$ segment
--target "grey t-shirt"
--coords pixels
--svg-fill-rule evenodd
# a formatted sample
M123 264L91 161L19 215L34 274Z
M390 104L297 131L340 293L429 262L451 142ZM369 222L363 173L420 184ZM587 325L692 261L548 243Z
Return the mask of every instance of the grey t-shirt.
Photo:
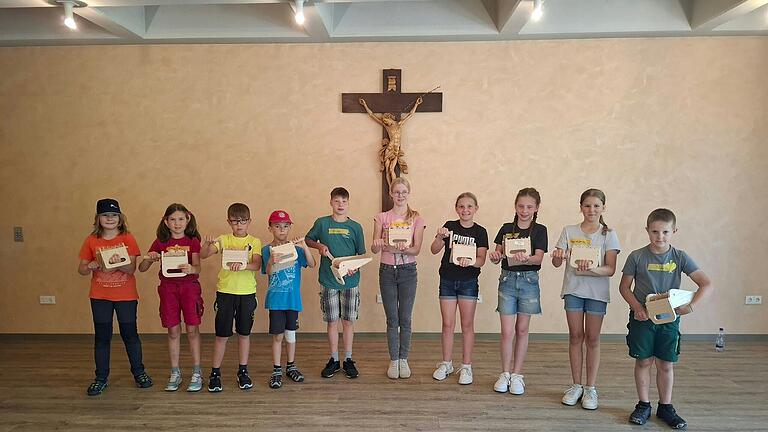
M610 230L603 236L602 231L602 225L594 234L587 234L582 231L579 225L565 226L557 242L556 247L565 250L576 247L592 247L601 249L599 266L604 264L605 253L610 250L620 251L620 244L615 230ZM581 298L598 300L606 303L610 301L610 278L601 276L582 276L576 274L576 270L566 261L561 296L570 295Z
M698 265L683 251L670 246L667 252L660 254L654 254L650 249L649 245L630 253L622 271L624 275L633 276L635 281L633 293L638 301L644 305L647 294L663 293L673 289L679 289L681 282L681 274L684 273L689 276L699 269Z

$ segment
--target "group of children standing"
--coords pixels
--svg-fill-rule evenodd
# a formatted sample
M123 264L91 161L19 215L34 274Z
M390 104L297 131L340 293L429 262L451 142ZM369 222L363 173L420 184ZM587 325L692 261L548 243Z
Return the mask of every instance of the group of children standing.
M199 391L202 387L199 328L204 307L198 277L201 260L226 250L247 250L248 262L225 263L219 271L215 306L216 339L208 390L214 393L223 389L220 370L228 338L237 332L239 360L237 383L242 390L254 386L248 373L249 339L256 307L256 271L269 276L265 305L269 312L269 333L273 335L273 372L269 380L270 388L282 387L281 348L285 340L288 360L285 373L294 383L305 380L295 363L295 344L301 307L301 268L316 266L310 247L319 251L320 306L327 329L330 357L320 376L329 378L342 369L349 379L360 375L352 358L353 337L360 304L359 271L351 270L340 280L333 275L332 259L366 254L362 226L348 217L349 193L342 187L331 191L331 215L317 219L305 237L288 240L292 221L287 212L276 209L267 219L273 240L263 247L260 240L247 233L252 218L246 204L231 204L227 214L232 233L216 237L200 237L194 215L179 203L169 206L158 226L157 237L138 267L145 272L168 251L186 250L189 263L178 267L185 276L170 278L160 273L160 312L162 325L167 329L172 372L165 390L177 391L182 381L179 359L182 313L194 364L187 391ZM486 229L473 221L479 207L477 197L468 191L458 196L454 206L459 219L447 221L437 230L429 249L434 255L443 252L440 268L439 298L442 321L442 358L432 376L440 382L456 371L451 358L457 308L460 316L463 342L462 362L458 370L458 384L471 384L475 310L479 293L478 276L486 260L502 265L498 288L498 307L501 329L501 371L492 389L519 395L525 394L523 370L531 315L542 313L538 273L548 251L547 228L536 220L542 197L535 188L524 188L516 194L514 220L501 226L490 249ZM636 359L635 378L639 401L630 417L631 423L644 424L651 413L649 390L651 366L656 365L660 399L656 414L675 429L688 426L671 405L674 364L680 351L679 319L667 324L653 324L644 307L646 295L680 287L681 273L687 274L699 287L690 305L677 308L678 315L689 314L711 287L711 282L686 253L669 245L677 226L673 212L657 208L646 219L650 244L631 253L624 266L619 291L630 306L627 341L630 355ZM579 197L583 222L564 227L549 259L556 268L569 261L573 248L586 247L599 249L599 263L578 259L565 266L561 295L569 330L569 357L573 382L561 402L591 410L598 409L597 376L600 360L600 333L609 298L609 279L615 272L620 247L617 233L604 222L606 198L601 190L589 189ZM116 200L99 200L93 230L84 243L80 253L79 274L92 274L90 294L95 332L96 377L87 394L98 395L107 387L113 309L115 311L137 385L146 388L153 385L142 364L141 347L136 328L137 293L134 273L139 250ZM381 255L379 271L380 292L385 312L390 363L386 375L392 379L411 377L408 358L411 342L411 324L417 286L416 258L422 246L426 222L409 204L410 185L405 178L395 178L390 187L393 209L376 215L370 252ZM99 249L125 245L131 261L110 270L98 259ZM452 259L451 249L454 244L475 245L477 257ZM388 238L391 227L407 227L411 239L393 244ZM293 243L297 257L285 263L272 248ZM525 239L529 248L510 255L505 250L506 240ZM339 356L338 321L342 323L344 357ZM114 256L104 259L114 265L120 257ZM586 362L586 381L581 375Z

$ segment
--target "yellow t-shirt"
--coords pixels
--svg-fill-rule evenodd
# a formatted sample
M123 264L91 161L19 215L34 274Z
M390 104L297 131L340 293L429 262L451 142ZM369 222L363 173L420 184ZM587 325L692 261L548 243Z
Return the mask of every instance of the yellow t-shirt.
M219 292L240 295L252 294L256 293L257 282L256 279L256 272L252 270L242 270L234 272L226 269L221 268L218 275L217 289ZM243 237L237 237L232 234L226 234L218 237L219 244L222 249L231 249L240 250L249 249L248 256L249 263L254 262L254 255L261 261L260 254L262 246L260 239L250 235ZM223 252L219 249L219 253Z

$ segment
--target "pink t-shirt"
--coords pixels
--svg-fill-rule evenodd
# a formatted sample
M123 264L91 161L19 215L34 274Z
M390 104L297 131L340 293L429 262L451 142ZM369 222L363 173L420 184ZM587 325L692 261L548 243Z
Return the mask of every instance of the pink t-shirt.
M412 237L412 245L415 238L416 227L426 227L426 223L422 217L418 216L409 223L404 216L396 215L391 209L389 211L377 214L374 219L382 226L382 238L387 240L390 226L395 225L406 226L411 225L414 234ZM395 254L385 251L381 251L381 263L391 265L398 265L412 263L416 262L416 257L412 255L400 254Z

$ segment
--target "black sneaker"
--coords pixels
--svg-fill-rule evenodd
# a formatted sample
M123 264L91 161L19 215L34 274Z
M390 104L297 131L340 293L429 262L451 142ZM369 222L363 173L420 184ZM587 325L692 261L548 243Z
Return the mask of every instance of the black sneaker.
M356 378L359 376L359 372L355 366L355 362L350 358L348 358L344 360L343 364L343 368L345 372L346 377L352 379L352 378Z
M329 378L333 377L336 372L340 370L340 361L335 360L331 357L323 370L322 369L321 376L324 378Z
M282 371L274 370L269 380L269 387L273 389L277 389L281 388L282 384Z
M286 375L293 381L296 382L303 382L305 378L295 365L292 365L287 367Z
M643 425L647 422L651 414L651 408L650 404L645 405L638 403L629 418L629 422L634 424Z
M151 379L148 375L148 374L144 372L139 375L134 377L137 387L142 388L149 388L153 386L153 383Z
M223 389L220 375L215 374L211 374L209 378L208 391L211 392L221 392Z
M664 406L660 404L657 408L657 417L667 423L671 428L676 429L683 429L687 428L687 422L677 414L675 409L671 404Z
M106 381L95 380L87 389L87 396L96 396L102 394L108 385Z
M237 380L239 388L245 390L252 388L253 386L251 378L249 376L247 371L240 371L237 375Z

